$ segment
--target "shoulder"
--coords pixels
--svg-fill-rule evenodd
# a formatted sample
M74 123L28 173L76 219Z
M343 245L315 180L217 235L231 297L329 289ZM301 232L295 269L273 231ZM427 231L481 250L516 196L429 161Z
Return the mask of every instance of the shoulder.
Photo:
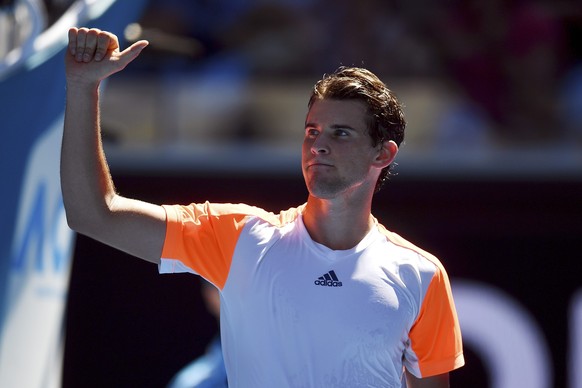
M423 249L412 243L398 234L386 229L383 225L378 223L378 229L381 234L385 237L388 242L401 249L419 257L425 260L436 268L438 272L445 272L444 268L442 264L438 258L429 252Z
M239 204L225 203L212 203L207 201L203 203L192 203L188 205L163 205L166 212L168 222L194 222L196 223L211 219L232 219L236 221L241 222L249 218L254 218L262 220L274 226L282 226L295 220L303 210L304 205L281 211L277 214L258 207L240 203Z

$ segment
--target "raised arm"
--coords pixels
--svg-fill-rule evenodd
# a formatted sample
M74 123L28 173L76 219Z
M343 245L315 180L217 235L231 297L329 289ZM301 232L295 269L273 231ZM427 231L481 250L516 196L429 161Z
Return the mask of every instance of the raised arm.
M99 118L99 84L103 79L125 68L147 45L146 41L137 42L125 50L120 51L117 37L113 34L95 29L84 29L70 28L69 33L69 46L65 58L67 86L67 97L61 157L61 184L67 219L70 227L76 231L143 259L156 263L159 262L165 234L165 213L162 207L136 200L125 198L117 194L113 183L102 147Z

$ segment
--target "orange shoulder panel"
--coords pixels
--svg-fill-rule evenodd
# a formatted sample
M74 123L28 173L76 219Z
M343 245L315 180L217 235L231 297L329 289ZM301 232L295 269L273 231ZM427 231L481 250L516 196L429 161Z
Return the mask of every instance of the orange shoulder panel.
M464 362L461 333L448 276L441 262L433 255L409 242L397 234L389 231L379 224L381 232L392 242L397 245L413 250L436 266L436 272L429 285L417 319L410 331L411 342L413 351L419 358L419 368L423 377L440 374L463 366Z
M300 211L299 209L290 209L281 213L277 216L262 209L242 204L211 204L207 202L202 204L164 206L167 216L167 229L162 258L179 260L196 271L200 275L222 289L226 282L235 248L241 232L249 216L257 216L274 225L280 225L286 223L295 218Z

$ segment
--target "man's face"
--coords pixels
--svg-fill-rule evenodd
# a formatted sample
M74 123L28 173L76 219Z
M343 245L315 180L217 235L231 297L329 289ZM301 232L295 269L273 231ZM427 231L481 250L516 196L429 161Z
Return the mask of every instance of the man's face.
M332 199L343 193L347 194L360 190L373 190L380 170L376 161L381 145L373 147L367 128L367 113L365 103L354 100L316 100L311 107L307 115L305 127L305 134L302 150L302 168L305 181L310 194L321 199Z

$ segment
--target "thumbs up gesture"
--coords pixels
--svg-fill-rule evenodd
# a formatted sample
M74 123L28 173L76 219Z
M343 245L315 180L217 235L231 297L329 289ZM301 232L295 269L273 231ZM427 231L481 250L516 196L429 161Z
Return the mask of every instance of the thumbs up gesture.
M148 45L147 41L143 40L136 42L121 52L117 36L109 32L97 29L77 28L74 27L69 29L68 36L68 48L65 57L65 63L67 82L72 83L94 84L123 69L140 54L143 49Z

